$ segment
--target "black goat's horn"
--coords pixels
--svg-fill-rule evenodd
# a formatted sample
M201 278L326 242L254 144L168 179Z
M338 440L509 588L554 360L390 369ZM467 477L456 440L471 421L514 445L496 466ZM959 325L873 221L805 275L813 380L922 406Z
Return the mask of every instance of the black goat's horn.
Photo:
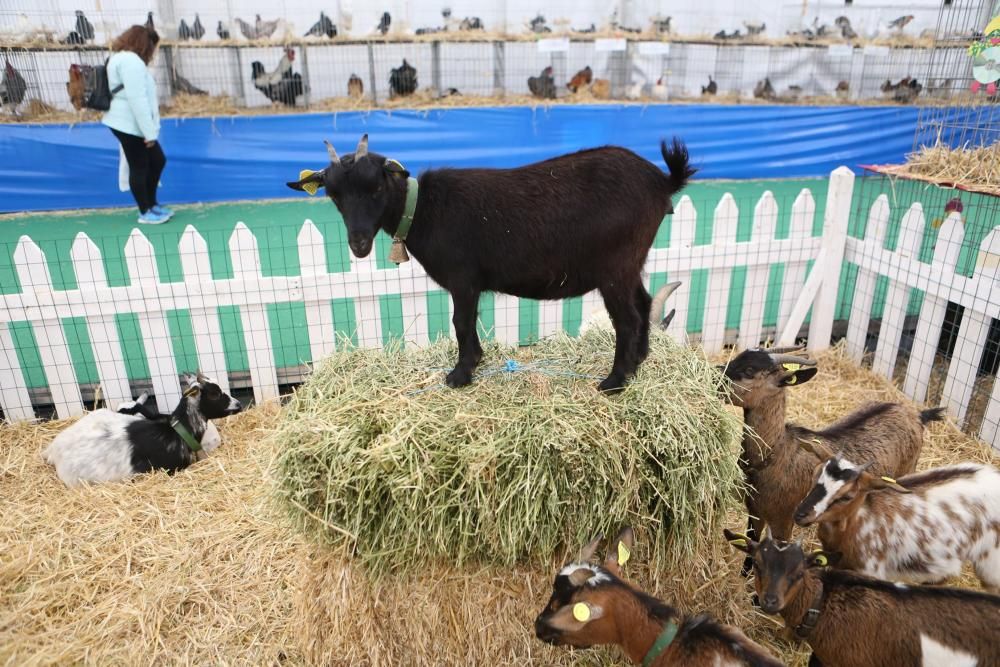
M368 134L364 134L359 143L355 152L355 161L363 157L367 156L368 152Z
M769 356L775 364L793 363L805 366L815 366L817 362L814 360L794 355L786 354L770 354Z
M339 156L338 156L334 147L328 140L324 140L331 162L331 164L339 165L341 164Z

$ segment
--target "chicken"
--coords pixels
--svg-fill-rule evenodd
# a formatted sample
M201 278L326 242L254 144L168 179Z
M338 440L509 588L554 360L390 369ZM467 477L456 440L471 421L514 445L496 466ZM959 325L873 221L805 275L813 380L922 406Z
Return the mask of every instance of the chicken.
M581 28L573 29L573 31L578 33L585 34L590 34L596 32L596 27L594 23L591 23L589 27L585 28Z
M171 70L171 84L175 92L197 96L205 96L209 94L207 92L196 87L185 78L179 74Z
M835 19L835 25L840 29L842 37L845 39L853 39L857 38L857 34L852 27L849 19L845 16L840 16Z
M574 93L592 83L593 78L592 71L589 65L579 71L572 77L571 81L567 84L567 88Z
M654 33L660 35L669 35L671 32L671 26L672 16L667 16L666 18L662 18L658 15L651 19L653 30Z
M259 38L269 39L275 32L279 24L279 19L268 21L263 21L259 13L256 16L255 28L256 34Z
M533 33L539 34L552 32L551 30L546 24L546 18L540 14L529 21L530 28Z
M459 31L485 30L482 21L479 17L466 17L459 23Z
M936 229L940 227L948 216L952 213L962 214L964 207L963 203L959 197L954 197L945 204L944 211L944 216L940 218L935 218L932 222L932 227ZM965 224L965 218L961 217L961 222Z
M534 97L545 99L555 99L556 93L552 67L550 66L543 69L538 77L529 77L527 83L530 91Z
M197 12L194 21L191 27L191 31L192 35L195 40L199 40L205 35L205 30L200 20L199 14Z
M893 100L903 104L912 103L919 95L923 87L917 80L907 77L895 85L893 93Z
M229 30L224 25L220 19L217 25L217 35L220 40L226 40L230 39L231 35Z
M348 81L348 93L351 98L360 99L364 96L364 87L362 79L353 72Z
M81 10L76 10L75 13L76 17L75 32L83 39L84 43L93 41L95 36L94 27Z
M69 79L67 83L67 91L72 105L78 112L84 108L84 103L87 91L86 89L87 85L86 78L81 66L77 64L70 64Z
M417 71L403 58L402 66L391 70L389 80L391 97L412 95L418 88Z
M702 95L716 95L718 88L717 82L714 81L711 75L709 75L709 84L702 87Z
M758 82L755 87L753 93L754 98L758 99L773 100L776 96L775 91L768 77L763 80Z
M257 38L256 29L248 23L237 17L234 19L244 37L248 40L253 40Z
M838 82L835 90L835 94L838 99L846 99L849 97L850 89L849 82L845 80L842 80Z
M150 31L155 31L155 26L153 16L153 12L149 11L147 14L147 19L145 23L145 27Z
M386 11L382 15L379 23L375 31L385 36L389 31L391 23L391 17L390 13Z
M607 79L595 79L591 85L590 89L593 96L598 99L610 99L611 93L610 81Z
M793 102L798 101L802 94L802 87L797 85L790 85L786 94L782 99L782 101L786 101Z
M304 36L312 36L334 38L337 34L337 29L330 18L323 12L321 12L318 20Z
M184 19L181 20L178 26L178 39L184 41L188 40L192 38L192 31Z
M665 77L660 77L652 88L651 91L651 96L657 100L664 101L669 99L669 92L668 87L665 81Z
M749 23L744 20L743 24L746 28L748 37L752 38L757 36L765 32L766 28L766 23L762 22L758 24L753 23Z
M295 55L294 49L286 48L283 57L273 72L266 72L262 63L255 60L252 64L253 85L273 102L279 102L289 106L294 106L296 97L302 94L304 90L301 75L292 71L292 65Z
M0 106L10 106L16 113L16 108L24 99L27 89L27 85L25 79L7 59L6 59L3 76L0 80Z
M899 17L888 24L888 28L897 30L901 32L905 27L907 25L915 18L914 15L905 15Z
M643 95L644 85L640 82L636 82L636 83L629 85L625 94L626 99L635 101L641 99Z

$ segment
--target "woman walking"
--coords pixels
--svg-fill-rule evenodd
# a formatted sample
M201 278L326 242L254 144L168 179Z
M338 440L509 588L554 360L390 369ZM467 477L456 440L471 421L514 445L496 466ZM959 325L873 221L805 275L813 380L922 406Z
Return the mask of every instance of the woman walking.
M159 224L168 221L173 214L171 210L158 204L157 189L166 159L158 140L160 125L156 85L148 67L154 56L160 38L154 30L138 25L133 25L115 39L112 45L113 54L107 64L108 81L112 96L110 108L103 116L102 123L110 128L120 143L128 166L128 184L140 211L138 223Z

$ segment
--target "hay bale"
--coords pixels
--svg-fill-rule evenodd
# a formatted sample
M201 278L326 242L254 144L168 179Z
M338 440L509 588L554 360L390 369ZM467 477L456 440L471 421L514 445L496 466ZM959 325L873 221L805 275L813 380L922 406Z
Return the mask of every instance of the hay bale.
M321 543L348 547L374 576L437 563L510 565L528 560L547 562L565 544L575 547L600 530L608 532L627 522L649 541L653 561L664 567L683 563L715 536L726 509L743 485L734 450L741 423L717 398L718 374L700 356L657 332L639 376L622 394L609 398L597 392L594 385L610 366L614 343L610 331L594 330L578 340L559 334L515 355L524 369L512 373L501 370L512 352L493 344L487 351L474 387L456 392L440 384L455 357L454 345L446 341L418 350L349 350L336 353L297 391L272 439L282 447L276 465L277 496L300 530Z

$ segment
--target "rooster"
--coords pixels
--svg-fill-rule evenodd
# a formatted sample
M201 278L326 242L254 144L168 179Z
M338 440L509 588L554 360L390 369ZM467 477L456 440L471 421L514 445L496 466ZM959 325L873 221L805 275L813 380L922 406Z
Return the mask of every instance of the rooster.
M10 106L16 112L16 107L23 102L27 89L27 85L25 80L21 74L17 71L8 59L5 63L4 73L2 78L0 78L0 106Z
M391 94L393 97L400 96L407 96L413 94L416 90L418 85L417 76L417 70L414 68L404 59L401 66L391 70L389 81Z
M709 84L706 86L702 86L702 95L716 95L718 88L717 82L709 74Z
M252 62L252 77L254 86L273 102L280 102L288 106L294 106L296 97L304 93L303 81L300 74L292 72L292 63L295 57L294 49L286 48L283 56L275 70L271 72L266 72L262 63L258 61Z
M936 229L941 227L941 226L946 218L953 213L962 214L964 209L963 203L959 197L954 197L945 204L944 211L944 217L940 218L935 218L932 222L932 227ZM964 226L965 222L965 217L960 217L960 221Z
M754 89L753 94L754 98L769 100L773 100L776 95L775 91L768 77L763 80L758 82Z
M556 90L553 75L553 68L550 66L543 69L538 77L529 77L527 83L530 90L533 96L544 99L555 99L556 95Z
M78 111L83 109L87 94L87 79L81 65L75 64L71 64L69 72L69 80L67 83L67 90L73 107Z

